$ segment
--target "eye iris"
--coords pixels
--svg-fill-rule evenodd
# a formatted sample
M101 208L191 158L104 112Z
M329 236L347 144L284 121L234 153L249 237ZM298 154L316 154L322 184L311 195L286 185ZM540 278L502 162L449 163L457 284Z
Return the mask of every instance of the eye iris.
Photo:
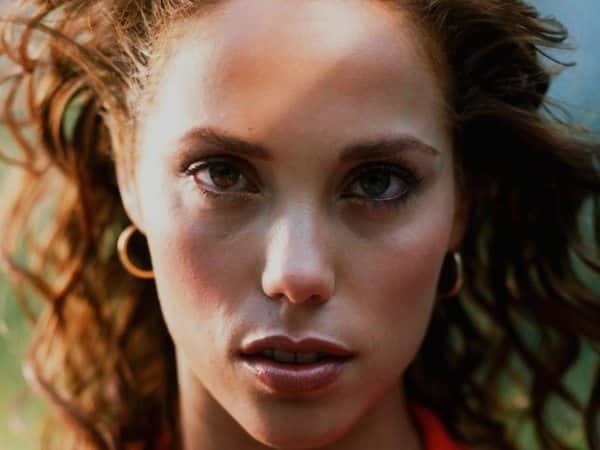
M221 163L214 163L209 169L210 176L212 181L220 188L227 188L231 187L235 185L239 179L240 173L229 165Z
M391 183L391 177L388 171L381 170L374 170L367 175L363 176L360 183L362 188L367 195L374 196L382 195L389 187Z

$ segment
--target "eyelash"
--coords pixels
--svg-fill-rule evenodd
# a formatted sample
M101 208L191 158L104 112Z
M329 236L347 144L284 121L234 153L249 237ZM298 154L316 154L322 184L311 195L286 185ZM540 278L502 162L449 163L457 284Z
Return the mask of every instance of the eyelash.
M356 203L362 204L368 207L389 209L401 206L415 193L422 179L416 172L404 163L376 162L369 162L351 170L351 181L345 186L351 186L358 182L362 176L376 171L380 171L400 179L404 186L402 193L394 197L381 199L352 195L342 195L342 198L347 198ZM215 157L192 163L184 169L185 175L193 177L200 190L201 194L214 199L227 201L232 200L238 200L242 197L251 197L255 194L241 191L221 192L201 187L196 178L201 171L212 168L216 164L225 164L240 174L244 179L250 180L244 173L244 164L231 157ZM247 184L253 181L246 181Z

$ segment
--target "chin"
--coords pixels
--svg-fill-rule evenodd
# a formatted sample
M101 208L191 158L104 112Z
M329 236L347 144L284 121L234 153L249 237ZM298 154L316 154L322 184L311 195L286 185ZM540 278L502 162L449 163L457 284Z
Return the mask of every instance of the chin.
M279 431L274 431L273 433L263 434L256 436L251 436L257 441L264 445L276 449L295 450L320 448L338 440L341 436L326 434L322 434L316 435L312 433L308 434L298 435L297 433L283 434Z
M246 430L256 441L268 447L276 449L296 450L307 449L316 449L333 443L341 438L347 432L351 425L344 427L337 425L332 421L326 417L322 417L319 421L320 427L309 426L309 421L300 424L296 424L290 420L286 426L278 426L260 427L254 430Z

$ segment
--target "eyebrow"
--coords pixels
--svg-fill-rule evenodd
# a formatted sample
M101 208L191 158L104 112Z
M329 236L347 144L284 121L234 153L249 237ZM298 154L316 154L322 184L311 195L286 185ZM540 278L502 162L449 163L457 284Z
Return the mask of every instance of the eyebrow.
M372 139L348 145L342 148L339 158L340 162L358 161L376 158L388 158L410 149L418 150L436 156L440 154L439 150L409 134L400 134L381 138ZM181 140L184 143L202 140L211 145L222 148L232 153L247 157L269 161L273 160L272 154L267 148L260 144L244 140L220 131L214 128L204 127L197 127L186 132Z

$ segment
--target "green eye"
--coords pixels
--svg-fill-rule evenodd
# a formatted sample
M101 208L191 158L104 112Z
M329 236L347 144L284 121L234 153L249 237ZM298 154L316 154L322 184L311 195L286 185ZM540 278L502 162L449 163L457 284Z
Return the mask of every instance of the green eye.
M360 181L360 185L362 189L368 196L377 197L383 195L389 188L392 181L390 173L386 170L376 169L377 170L372 170L366 175L361 176Z
M396 165L388 164L374 163L375 165L369 164L359 168L351 183L350 182L348 192L345 196L378 203L403 199L417 185L419 181L416 176L410 171Z

